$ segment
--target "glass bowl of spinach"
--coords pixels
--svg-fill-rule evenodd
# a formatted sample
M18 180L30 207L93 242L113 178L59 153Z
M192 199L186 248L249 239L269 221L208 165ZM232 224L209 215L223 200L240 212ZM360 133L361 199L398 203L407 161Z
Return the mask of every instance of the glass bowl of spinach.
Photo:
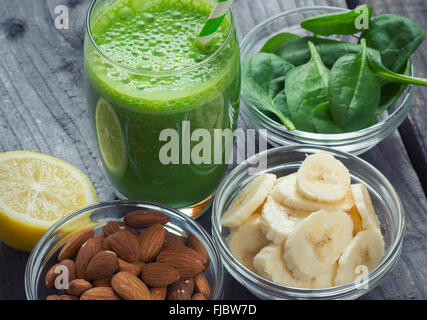
M411 107L415 85L427 85L427 79L416 78L410 57L424 40L425 34L415 23L407 18L390 14L372 16L372 9L364 5L353 10L331 7L304 7L280 13L255 27L243 40L241 45L242 65L242 114L248 126L258 129L267 129L266 139L274 146L305 144L326 146L357 155L367 151L392 133L406 118Z

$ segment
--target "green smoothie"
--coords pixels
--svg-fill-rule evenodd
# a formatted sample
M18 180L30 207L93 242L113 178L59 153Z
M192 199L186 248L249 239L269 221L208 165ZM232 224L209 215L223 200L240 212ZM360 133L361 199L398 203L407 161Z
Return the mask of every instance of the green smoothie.
M85 62L87 94L89 113L106 171L119 197L157 202L180 208L188 207L206 199L214 192L225 172L227 150L225 142L220 149L222 164L217 163L218 151L214 146L214 129L235 129L237 120L240 89L240 71L239 48L230 16L226 17L214 38L208 46L201 48L194 45L194 41L213 7L213 2L205 0L120 0L116 2L97 0L90 14L90 28L93 39L87 34L85 42ZM200 142L194 134L198 128L209 132L211 149L204 156L205 161L200 163L188 155ZM173 141L172 136L164 135L165 129L177 132L179 151L179 162L173 149L166 153L173 161L165 164L160 155L166 144Z

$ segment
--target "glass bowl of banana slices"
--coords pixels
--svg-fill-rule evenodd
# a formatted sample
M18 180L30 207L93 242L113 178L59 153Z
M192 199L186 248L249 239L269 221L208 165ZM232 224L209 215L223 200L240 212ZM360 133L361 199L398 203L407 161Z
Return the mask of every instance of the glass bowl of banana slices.
M355 299L370 291L380 283L396 264L402 248L404 221L404 212L397 193L384 175L369 163L353 155L325 147L300 145L274 148L251 157L233 170L218 188L214 202L212 218L212 235L220 251L226 268L233 277L260 299Z

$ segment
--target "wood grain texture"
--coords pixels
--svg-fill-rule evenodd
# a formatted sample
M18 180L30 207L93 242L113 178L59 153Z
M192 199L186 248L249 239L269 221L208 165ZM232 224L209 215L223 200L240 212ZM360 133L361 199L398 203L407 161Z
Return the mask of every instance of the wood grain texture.
M413 165L417 172L424 189L427 193L427 107L426 103L427 99L427 87L421 87L419 86L415 88L415 93L412 108L408 118L402 125L399 130ZM376 15L383 13L391 13L403 15L413 20L427 33L427 1L411 1L410 4L404 5L399 1L394 0L374 1L371 0L366 2L373 7ZM427 78L427 39L423 43L412 57L416 75L422 77Z
M0 151L23 149L44 152L63 159L80 168L93 182L101 200L113 199L114 195L104 173L88 120L83 83L83 69L82 56L85 12L90 0L3 0L0 9ZM364 299L419 299L427 297L427 281L424 270L427 261L427 223L425 215L427 202L418 177L405 150L398 131L362 157L377 167L390 179L400 196L407 214L406 236L402 256L393 272L380 286L364 297ZM235 0L234 5L238 31L240 40L258 23L282 11L302 6L321 5L346 6L345 0ZM23 284L24 270L28 254L17 252L0 243L0 299L25 299ZM419 140L427 134L426 121L426 114L422 107L426 91L417 89L415 99L416 103L409 119L400 130L410 151L406 136L406 125L417 135L412 138L426 150L426 140ZM253 295L226 273L224 293L226 299L255 299ZM389 9L406 12L419 20L418 12L425 9L425 2L421 0L412 1L403 8L398 0L384 0ZM66 4L70 12L70 30L57 30L54 26L55 15L54 8L60 4ZM415 62L421 75L426 72L426 63L422 54L418 54ZM207 212L199 221L210 232L210 216ZM417 21L426 29L425 21Z
M363 299L425 299L427 296L427 277L423 266L427 265L427 218L426 214L427 202L424 192L419 182L418 176L413 169L406 153L401 139L397 131L387 139L361 157L376 167L387 177L394 187L399 195L405 212L405 237L401 256L396 267L380 286L363 297Z

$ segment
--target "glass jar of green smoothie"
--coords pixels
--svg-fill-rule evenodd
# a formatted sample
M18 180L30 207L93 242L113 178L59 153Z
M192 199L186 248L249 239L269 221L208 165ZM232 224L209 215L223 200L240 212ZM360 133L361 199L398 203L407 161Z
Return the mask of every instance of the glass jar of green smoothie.
M106 172L119 198L157 202L181 209L194 217L200 215L208 206L213 193L225 173L227 160L232 144L217 139L219 132L234 130L237 122L240 91L240 57L232 11L228 12L215 36L206 46L195 45L197 36L207 19L216 1L209 0L93 0L88 11L84 51L86 90L90 118Z

